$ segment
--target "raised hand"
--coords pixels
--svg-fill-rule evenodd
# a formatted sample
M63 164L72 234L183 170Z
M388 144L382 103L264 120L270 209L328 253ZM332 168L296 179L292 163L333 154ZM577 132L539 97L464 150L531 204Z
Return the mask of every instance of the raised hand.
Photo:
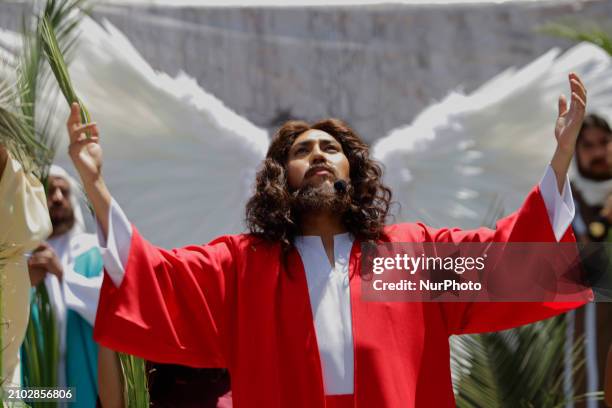
M555 128L555 135L558 144L558 148L563 151L573 156L574 153L577 137L585 115L586 103L586 90L580 78L574 73L570 73L569 78L571 93L571 103L568 109L566 96L560 95L558 102L558 108L559 112Z
M571 73L569 78L571 93L571 103L568 110L567 101L564 95L559 96L558 107L559 112L555 127L555 135L557 142L557 147L555 152L551 161L551 166L554 170L559 191L562 192L563 190L569 166L574 155L577 138L585 115L586 103L586 89L577 74Z
M102 177L102 149L99 143L99 132L97 126L94 122L86 124L81 124L80 109L77 103L71 104L71 111L67 123L68 132L70 137L69 154L79 174L88 198L94 210L97 219L105 237L108 232L108 215L111 202L112 199Z
M89 182L94 182L100 179L102 164L102 150L99 144L99 132L96 123L81 124L80 109L77 103L71 104L71 111L67 123L67 127L70 138L69 154L84 183Z

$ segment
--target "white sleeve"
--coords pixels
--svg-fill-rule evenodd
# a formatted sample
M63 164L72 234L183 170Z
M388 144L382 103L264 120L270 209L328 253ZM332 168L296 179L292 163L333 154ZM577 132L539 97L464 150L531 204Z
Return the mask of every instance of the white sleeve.
M63 282L64 292L66 307L75 311L81 315L85 320L93 326L95 321L96 314L103 277L102 273L98 276L89 278L77 273L73 271L68 271L64 273Z
M115 285L120 286L124 275L131 244L132 232L131 224L117 203L112 198L109 214L108 237L103 237L102 230L98 223L97 228L97 234L105 270Z
M550 222L557 240L560 241L575 216L575 207L568 178L566 177L562 194L559 194L556 176L551 166L548 165L545 173L540 182L540 190L546 207Z

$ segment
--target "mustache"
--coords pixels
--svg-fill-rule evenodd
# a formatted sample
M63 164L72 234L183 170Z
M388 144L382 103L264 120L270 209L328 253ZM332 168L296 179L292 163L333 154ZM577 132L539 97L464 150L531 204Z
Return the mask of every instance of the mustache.
M607 160L604 158L599 158L592 160L590 163L590 165L605 165L607 164Z
M325 170L329 172L336 178L336 174L333 168L329 166L325 165L314 165L309 168L307 172L305 173L304 178L307 178L311 176L318 171Z

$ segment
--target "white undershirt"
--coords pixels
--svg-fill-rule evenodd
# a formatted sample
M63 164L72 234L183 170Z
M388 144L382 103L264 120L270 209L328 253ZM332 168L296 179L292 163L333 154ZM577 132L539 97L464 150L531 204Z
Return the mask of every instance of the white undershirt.
M348 267L353 238L349 233L334 235L334 267L330 264L320 236L304 236L296 237L295 244L303 262L308 285L311 308L314 320L317 339L326 339L318 342L319 351L323 372L325 391L326 395L353 394L353 342L350 295Z
M335 266L331 266L319 236L304 236L296 238L295 245L302 259L307 279L310 300L323 372L324 385L326 395L352 394L354 390L354 356L348 266L353 240L349 233L334 236L334 252ZM132 231L131 224L117 203L113 199L110 210L109 220L108 243L97 228L106 272L118 287L123 278L129 253ZM558 191L556 176L549 164L540 183L540 189L556 239L560 240L573 219L575 212L572 194L567 178L561 195Z

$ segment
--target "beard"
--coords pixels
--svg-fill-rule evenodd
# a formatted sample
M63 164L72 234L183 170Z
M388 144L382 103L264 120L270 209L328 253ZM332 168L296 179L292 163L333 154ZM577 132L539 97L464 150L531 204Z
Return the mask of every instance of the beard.
M291 205L293 213L298 215L308 213L331 212L342 216L350 206L351 202L350 194L347 191L342 193L335 190L333 184L327 183L322 183L318 185L307 184L294 191L291 193L292 199Z
M605 159L595 160L587 167L583 166L581 162L576 158L576 162L579 173L585 178L595 181L604 181L612 178L612 170L608 166L607 170L603 170L604 166L606 166L607 162ZM601 170L594 170L592 167L593 164L600 164Z
M63 234L71 230L74 225L75 221L74 212L70 209L65 208L61 207L51 207L49 213L51 222L53 229L52 235L55 236Z

